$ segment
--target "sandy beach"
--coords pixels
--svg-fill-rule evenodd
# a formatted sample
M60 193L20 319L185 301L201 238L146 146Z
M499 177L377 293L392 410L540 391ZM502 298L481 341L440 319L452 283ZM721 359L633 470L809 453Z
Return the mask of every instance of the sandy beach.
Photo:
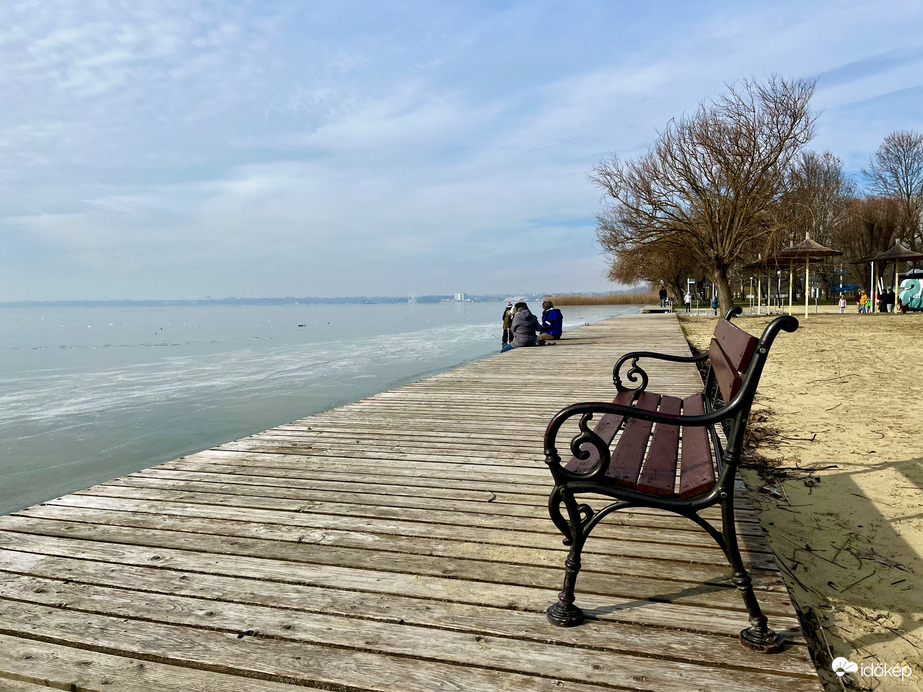
M827 689L923 690L923 590L920 579L923 544L923 431L922 315L857 314L853 305L842 316L837 308L811 308L808 318L798 306L794 308L801 325L794 334L781 333L773 346L753 412L756 429L753 465L741 471L754 499L762 509L762 521L793 598L810 632L817 667ZM715 317L680 318L691 345L705 350L715 325ZM830 670L833 657L845 657L859 665L859 671L839 678ZM736 325L758 336L771 316L736 318ZM899 666L910 666L912 675L901 680Z

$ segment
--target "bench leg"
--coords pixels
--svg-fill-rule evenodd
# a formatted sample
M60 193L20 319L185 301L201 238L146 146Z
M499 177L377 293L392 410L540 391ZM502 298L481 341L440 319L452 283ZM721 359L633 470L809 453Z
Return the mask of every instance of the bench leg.
M563 587L558 596L558 601L548 608L546 612L547 619L556 626L569 627L581 624L584 619L583 611L578 607L574 605L575 598L574 594L577 576L581 566L580 554L583 542L579 541L572 546L565 563L565 574Z
M768 627L767 617L762 613L752 586L752 579L743 564L739 549L736 531L732 495L722 505L722 530L725 546L725 552L733 571L732 580L742 596L749 615L750 627L740 632L740 642L744 647L762 653L775 653L783 649L783 641L780 635Z
M572 494L563 491L559 488L554 489L549 507L554 520L556 514L562 519L557 505L562 499L569 515L569 521L567 525L569 536L564 543L570 545L570 550L565 561L565 575L562 590L558 596L558 601L548 608L546 612L547 619L554 625L568 627L579 625L584 621L583 611L574 605L576 580L581 567L581 554L586 538L584 530L584 523L592 514L588 507L583 506L590 514L584 515Z

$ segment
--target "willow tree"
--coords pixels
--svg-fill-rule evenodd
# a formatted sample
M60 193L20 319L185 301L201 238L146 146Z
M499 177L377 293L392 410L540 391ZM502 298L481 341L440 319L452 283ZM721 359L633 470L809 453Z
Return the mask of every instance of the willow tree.
M791 163L812 136L815 118L808 108L815 84L814 80L773 78L764 83L744 81L716 100L702 104L691 116L670 122L644 156L623 162L616 154L602 160L590 173L590 179L603 190L606 207L597 215L597 238L613 259L623 252L638 253L647 248L673 247L678 253L689 253L716 284L722 313L732 306L729 273L755 241L783 228L777 209L787 188Z

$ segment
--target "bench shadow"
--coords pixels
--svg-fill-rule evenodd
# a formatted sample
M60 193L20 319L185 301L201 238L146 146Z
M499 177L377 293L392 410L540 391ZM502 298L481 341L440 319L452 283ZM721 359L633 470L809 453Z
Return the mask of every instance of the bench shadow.
M855 660L895 665L899 661L879 661L874 651L897 651L896 657L922 665L923 625L920 621L920 546L915 546L893 527L895 521L920 521L923 492L923 457L872 464L864 469L827 473L812 478L806 490L805 475L790 477L781 482L787 500L750 493L760 503L771 505L766 514L773 516L772 525L767 526L770 544L782 571L822 678L831 679L827 674L833 659L842 656ZM869 498L860 481L871 473L885 476L872 482L879 488L890 471L894 480L915 495L913 502L891 505L886 516L877 505L886 503Z

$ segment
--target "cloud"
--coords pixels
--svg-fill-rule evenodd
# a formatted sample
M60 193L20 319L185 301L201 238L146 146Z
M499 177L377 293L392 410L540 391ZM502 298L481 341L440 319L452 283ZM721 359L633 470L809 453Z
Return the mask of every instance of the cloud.
M819 75L815 105L823 112L815 144L863 165L890 128L920 128L918 98L923 12L914 2L882 8L862 2L780 3L754 8L722 0L702 6L683 2L625 7L590 1L578 7L510 1L502 6L406 4L188 1L138 3L0 4L0 93L7 95L0 116L0 300L17 298L247 295L574 290L601 290L607 285L592 226L600 195L585 176L601 155L614 151L627 158L645 150L660 128L741 77Z

